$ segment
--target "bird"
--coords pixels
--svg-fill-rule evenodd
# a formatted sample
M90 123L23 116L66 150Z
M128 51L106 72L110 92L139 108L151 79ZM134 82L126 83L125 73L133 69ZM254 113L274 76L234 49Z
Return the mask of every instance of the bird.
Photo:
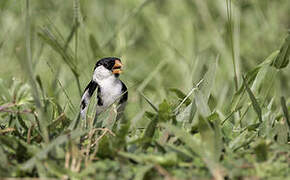
M86 116L88 107L90 100L94 93L97 88L97 100L96 111L93 126L97 127L101 127L102 122L97 122L98 115L109 107L116 102L118 103L117 108L117 115L116 120L119 120L121 118L126 106L128 98L128 93L126 85L119 79L120 74L122 73L122 69L123 65L120 58L114 57L106 57L98 60L94 68L93 75L91 80L86 87L83 93L81 100L80 114L81 118L86 120Z

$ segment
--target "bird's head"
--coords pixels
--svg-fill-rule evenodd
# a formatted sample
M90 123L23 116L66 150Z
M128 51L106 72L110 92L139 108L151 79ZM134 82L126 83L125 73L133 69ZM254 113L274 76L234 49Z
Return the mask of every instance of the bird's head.
M101 59L96 63L95 67L94 74L98 79L103 79L112 76L118 77L122 72L122 68L123 64L122 64L120 59L115 57L108 57L106 58Z

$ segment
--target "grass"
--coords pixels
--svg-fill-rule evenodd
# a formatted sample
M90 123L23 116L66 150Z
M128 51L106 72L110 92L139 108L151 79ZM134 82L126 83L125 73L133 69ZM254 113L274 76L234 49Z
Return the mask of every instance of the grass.
M290 123L289 119L290 103L289 65L290 51L289 18L286 14L290 11L290 2L281 0L271 1L234 1L228 0L208 1L173 0L83 1L62 2L50 1L37 2L30 0L18 2L4 0L0 2L0 153L0 177L24 177L70 179L246 179L288 179L290 159ZM106 129L90 127L84 130L78 116L80 100L80 94L91 78L94 65L98 59L107 56L119 56L125 66L124 73L120 78L128 85L129 99L122 122L115 124L115 106L111 107L100 116ZM92 122L96 100L94 97L88 112L88 120Z

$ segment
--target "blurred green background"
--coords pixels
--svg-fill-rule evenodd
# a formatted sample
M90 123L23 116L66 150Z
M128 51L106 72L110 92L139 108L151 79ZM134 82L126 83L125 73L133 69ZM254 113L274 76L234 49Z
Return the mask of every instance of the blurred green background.
M64 106L69 102L58 83L60 82L75 106L79 106L80 96L74 75L59 53L41 38L40 34L47 34L67 45L67 52L71 57L72 63L80 78L81 91L85 88L92 75L92 71L97 60L103 57L112 56L120 57L126 69L120 78L129 86L129 102L126 112L128 118L135 121L135 126L141 126L148 122L138 121L148 107L137 91L141 91L155 103L159 103L164 99L172 95L167 89L174 87L180 89L186 93L201 79L209 66L219 56L218 66L212 96L217 109L223 114L229 113L230 100L235 90L233 63L233 55L236 62L239 87L242 82L241 76L266 59L271 53L280 48L290 26L290 0L251 0L233 1L231 22L228 21L226 4L226 0L128 0L124 1L114 0L82 0L77 4L73 1L58 1L48 0L44 1L30 0L30 7L31 43L32 69L33 73L39 76L46 92L49 96L59 100L60 104ZM25 21L25 1L13 0L1 0L0 5L0 76L7 84L11 83L13 77L26 83L27 79L19 62L23 62L23 56L17 53L20 49L25 49L26 28ZM290 66L288 66L275 79L275 91L270 91L270 96L290 96L289 85ZM67 108L69 117L73 117L73 113ZM233 45L231 45L231 34L233 38ZM229 24L232 28L232 32L229 31ZM79 23L78 29L74 27Z
M289 64L290 42L290 0L121 0L44 0L0 0L0 172L0 176L17 177L55 177L65 179L154 179L194 178L217 179L289 179L290 103L290 68ZM91 79L94 66L98 59L112 56L120 57L125 66L124 72L120 77L128 87L129 97L124 124L120 123L115 138L104 131L102 135L93 127L81 130L82 125L77 117L79 109L81 93ZM96 101L94 97L88 114L91 119L94 114L92 110ZM111 111L103 117L114 119ZM247 82L241 78L246 74ZM202 79L201 85L193 90Z

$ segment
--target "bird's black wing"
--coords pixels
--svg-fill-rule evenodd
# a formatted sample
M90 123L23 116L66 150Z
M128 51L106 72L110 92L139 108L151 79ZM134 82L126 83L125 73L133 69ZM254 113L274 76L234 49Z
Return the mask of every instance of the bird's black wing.
M86 115L89 103L92 96L94 92L98 86L98 85L95 81L91 80L89 84L86 87L82 96L81 101L81 108L80 112L82 119L86 119Z
M121 80L122 86L122 95L119 101L117 109L117 115L116 120L119 120L122 116L126 106L128 98L128 91L126 86Z

